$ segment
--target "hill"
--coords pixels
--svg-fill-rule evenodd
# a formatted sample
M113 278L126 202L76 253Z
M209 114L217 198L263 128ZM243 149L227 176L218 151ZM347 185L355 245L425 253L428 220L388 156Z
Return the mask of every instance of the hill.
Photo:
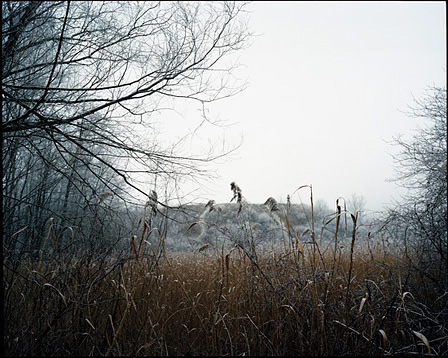
M249 243L260 248L279 244L289 237L298 237L304 242L311 240L310 235L312 228L312 213L309 205L291 204L288 208L287 204L274 203L274 207L267 204L255 204L244 202L241 209L239 203L223 203L217 204L211 201L209 203L191 204L175 208L163 208L159 206L156 214L149 210L134 213L136 222L138 221L139 232L143 231L143 223L146 219L146 224L152 231L146 230L149 234L145 240L152 245L158 245L161 238L167 250L174 251L184 251L197 250L207 245L217 247L230 247L236 244L243 245ZM316 240L325 240L333 237L335 219L330 221L334 215L330 212L314 212L314 220L319 226L315 228L316 233L322 231L320 235L316 236ZM346 230L352 230L348 226ZM328 225L323 225L329 221Z

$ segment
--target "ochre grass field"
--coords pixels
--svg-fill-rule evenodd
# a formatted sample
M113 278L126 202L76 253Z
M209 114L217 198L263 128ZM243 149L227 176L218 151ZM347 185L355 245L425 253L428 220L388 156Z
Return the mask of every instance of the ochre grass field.
M262 252L252 256L238 246L231 251L213 250L197 253L168 253L159 257L144 255L118 260L90 257L79 260L72 258L22 262L14 267L4 264L3 277L4 299L4 347L6 355L133 355L343 355L446 354L448 334L446 301L448 297L439 292L425 276L409 270L408 260L392 247L369 249L354 247L353 253L346 251L317 253L312 244L285 250Z

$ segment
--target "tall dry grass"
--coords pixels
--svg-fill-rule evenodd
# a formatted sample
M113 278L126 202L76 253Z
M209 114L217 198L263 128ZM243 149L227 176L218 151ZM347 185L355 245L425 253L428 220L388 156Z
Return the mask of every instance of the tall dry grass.
M90 256L82 259L63 257L53 260L22 261L14 267L4 260L3 273L4 303L4 349L7 356L26 355L213 355L390 355L400 354L446 355L448 351L447 293L439 293L425 276L409 270L408 259L398 247L379 245L362 245L357 242L356 215L349 218L355 223L350 244L344 249L332 244L323 247L315 240L314 223L310 228L312 241L303 242L286 221L284 243L273 250L253 252L240 245L231 249L217 248L194 253L166 253L163 249L146 252L139 246L145 237L145 228L140 239L135 237L131 244L131 256L125 259ZM344 211L340 210L334 218L338 221Z
M88 267L81 262L67 260L66 264L25 262L14 272L4 267L4 281L5 351L6 355L120 355L272 355L295 354L321 355L358 354L447 354L446 297L429 297L421 287L423 278L410 275L400 257L378 251L373 253L355 252L355 259L348 253L342 254L336 267L330 267L334 257L330 252L318 261L308 252L298 258L292 251L260 255L257 262L252 261L239 248L230 253L172 254L162 258L156 266L148 260L107 263L91 262Z

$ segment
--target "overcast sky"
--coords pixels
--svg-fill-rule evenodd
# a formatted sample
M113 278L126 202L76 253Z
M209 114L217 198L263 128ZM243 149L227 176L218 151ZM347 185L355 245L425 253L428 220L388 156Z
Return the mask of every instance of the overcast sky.
M214 115L235 124L225 131L226 142L230 145L243 138L241 149L229 161L216 167L221 179L208 183L206 192L196 192L205 199L227 202L231 199L230 182L235 181L241 188L246 199L252 203L262 203L270 196L282 202L301 185L312 184L315 200L325 200L332 208L338 196L349 199L353 193L364 197L367 209L380 210L401 194L396 185L386 180L394 176L392 155L397 149L387 143L397 134L411 135L419 123L423 125L424 121L410 118L404 113L413 102L413 97L421 98L427 85L446 86L446 3L442 2L276 2L253 2L247 7L250 12L250 29L259 36L252 38L252 45L239 53L239 61L243 66L236 74L247 79L249 86L244 92L211 106ZM300 198L309 204L309 191L300 191ZM300 202L296 194L291 201Z

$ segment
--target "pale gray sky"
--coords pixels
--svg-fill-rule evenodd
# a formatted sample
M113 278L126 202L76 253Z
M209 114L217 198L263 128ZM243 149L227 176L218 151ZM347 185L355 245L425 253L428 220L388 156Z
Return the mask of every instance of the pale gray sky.
M312 184L315 200L325 200L331 208L339 196L349 199L353 192L364 197L367 209L380 210L400 194L395 184L385 181L394 175L391 154L397 149L384 142L399 134L411 134L421 120L411 119L403 113L413 102L413 97L420 98L428 85L446 86L446 3L440 2L254 2L249 5L251 30L259 35L252 39L253 45L239 53L239 62L244 66L237 71L237 75L248 80L249 86L243 93L210 106L211 114L235 124L224 132L226 143L230 145L244 138L241 148L229 161L216 167L221 179L207 183L208 190L194 192L200 198L226 202L231 199L230 182L235 181L241 188L246 199L253 203L262 203L271 196L282 202L301 185ZM302 200L308 202L309 192L300 191ZM208 132L202 132L201 137L206 140ZM292 202L300 202L296 195Z

